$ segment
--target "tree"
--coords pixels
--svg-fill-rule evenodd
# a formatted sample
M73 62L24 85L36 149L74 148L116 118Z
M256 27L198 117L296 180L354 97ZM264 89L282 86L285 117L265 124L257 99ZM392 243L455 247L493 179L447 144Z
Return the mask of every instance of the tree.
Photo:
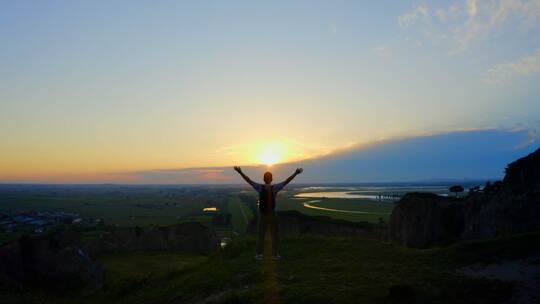
M450 192L454 192L456 197L458 196L458 193L460 193L464 191L464 188L460 185L453 185L455 186L451 186L449 189Z

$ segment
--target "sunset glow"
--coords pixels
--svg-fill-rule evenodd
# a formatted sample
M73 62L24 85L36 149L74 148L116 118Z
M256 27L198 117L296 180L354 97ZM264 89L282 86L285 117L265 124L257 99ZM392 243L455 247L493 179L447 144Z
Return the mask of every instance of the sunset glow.
M259 153L258 157L258 161L262 164L269 166L271 166L284 160L287 150L284 144L275 142L277 143L272 143L267 145L263 147Z
M144 1L126 11L126 2L64 1L31 5L23 1L10 1L0 12L0 67L0 182L141 182L133 172L153 175L153 179L144 182L173 182L167 173L154 177L155 170L163 170L283 164L333 154L353 146L377 143L382 139L408 138L420 134L442 134L458 130L523 129L534 139L538 137L540 105L540 43L530 37L540 37L540 15L536 1L524 1L532 6L506 5L499 8L492 1L478 2L473 11L464 1L318 2L314 3L264 2L165 2L158 5ZM217 172L203 174L216 180Z

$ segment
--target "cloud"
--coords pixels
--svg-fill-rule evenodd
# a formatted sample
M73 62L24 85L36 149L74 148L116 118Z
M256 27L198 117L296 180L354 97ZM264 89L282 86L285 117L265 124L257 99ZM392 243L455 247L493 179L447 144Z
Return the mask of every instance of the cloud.
M527 141L521 146L524 146L536 143L537 142L540 140L540 131L537 127L537 129L529 129L528 132L528 137Z
M540 132L537 130L529 130L528 133L528 139L519 145L516 146L515 149L521 149L528 146L538 143L538 142L540 138Z
M467 13L469 16L470 17L474 17L477 13L477 5L476 0L467 0L466 6L467 8Z
M383 57L390 55L390 50L387 46L383 45L382 45L372 48L372 51L375 55Z
M510 131L518 133L521 132L526 132L527 136L525 140L514 147L514 149L518 150L528 146L534 145L540 142L540 121L536 123L536 126L525 127L519 126Z
M469 19L461 26L455 30L455 38L458 43L459 50L466 50L471 44L480 39L484 39L493 32L512 20L516 20L519 25L525 27L534 25L540 18L540 1L534 0L527 1L517 0L501 0L497 1L483 1L481 6L477 6L475 1L469 1L467 4L467 11ZM470 2L475 3L469 5Z
M486 74L485 82L489 84L495 84L509 82L514 78L518 77L529 76L540 74L540 49L538 49L533 53L518 59L512 62L506 62L495 65L488 70Z
M213 174L223 173L224 171L224 169L211 169L205 168L203 169L192 169L191 172L197 174L210 174L215 173Z
M429 10L427 6L422 4L423 5L419 5L411 11L402 15L398 17L398 22L401 27L408 27L414 25L417 21L422 20L426 20L429 16Z
M174 183L187 184L212 183L231 183L236 181L232 167L203 167L201 168L162 169L128 172L121 172L122 176L128 176L131 183L146 184L170 184Z
M502 177L504 165L537 149L536 142L530 140L531 135L527 130L515 131L499 129L477 130L473 129L464 131L456 131L447 133L386 140L359 147L337 155L333 155L296 164L290 164L288 172L297 166L305 167L305 173L301 178L301 182L360 182L407 181L450 178L467 178L471 179L498 178Z
M447 7L436 7L431 9L424 5L419 6L414 10L398 17L399 25L403 28L411 27L415 24L422 29L421 33L429 39L444 40L448 39L453 45L454 52L461 52L466 50L477 41L488 38L494 32L507 25L511 26L516 25L521 29L527 29L536 26L540 18L540 0L489 0L483 1L469 0L452 3ZM434 23L428 18L430 10L434 12Z
M538 142L539 133L537 129L520 128L515 130L497 129L465 129L439 134L427 134L403 138L386 139L362 145L355 145L345 150L320 157L272 166L271 170L276 182L284 180L298 167L304 167L305 173L296 181L300 183L334 182L410 181L433 178L489 178L500 177L506 164L532 151ZM164 170L153 170L134 172L122 172L122 177L128 176L127 182L142 184L170 184L174 183L191 184L209 183L216 184L234 184L243 183L241 177L230 167L208 167ZM269 168L265 166L242 166L243 171L255 181L261 182L263 174Z

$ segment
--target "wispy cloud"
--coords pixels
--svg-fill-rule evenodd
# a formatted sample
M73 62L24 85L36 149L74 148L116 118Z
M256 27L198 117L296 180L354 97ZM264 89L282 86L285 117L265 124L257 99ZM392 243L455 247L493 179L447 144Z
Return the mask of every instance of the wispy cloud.
M466 10L469 17L473 17L476 16L477 12L477 1L475 0L467 0L466 5Z
M520 58L512 62L506 62L495 65L488 70L486 74L485 82L489 84L495 84L509 82L514 78L519 77L526 76L530 76L540 74L540 49L538 49L533 53L528 55Z
M485 39L493 33L507 25L513 25L517 24L519 28L526 29L537 25L540 18L540 0L492 0L486 1L466 0L464 1L456 2L446 7L435 7L431 8L424 4L420 5L413 10L398 17L398 23L404 29L416 24L418 27L422 27L422 33L429 39L447 40L453 44L454 53L467 50L471 45L480 40ZM436 17L430 19L432 15Z
M517 133L522 132L526 132L527 136L525 140L522 142L516 145L513 149L521 149L528 146L536 144L540 141L540 121L536 123L536 126L526 127L518 127L510 131Z
M372 51L375 55L383 57L390 55L390 50L387 46L383 45L380 45L373 48L372 47Z
M423 4L416 6L412 11L411 11L399 16L398 21L399 25L402 27L408 27L413 25L419 21L423 21L427 19L429 16L429 10L427 6Z
M240 150L241 146L237 145L231 145L233 146L228 146L222 147L216 150L214 153L220 154L231 155L236 155L240 153Z
M539 141L540 139L540 130L537 128L532 128L528 130L528 139L525 145L528 145L533 144Z
M211 169L205 168L203 169L192 169L191 172L197 174L217 174L222 173L226 170L222 169Z
M131 182L136 183L146 183L150 184L161 183L167 184L168 183L181 183L185 184L196 183L229 183L235 181L235 176L232 167L203 167L201 168L166 169L161 169L127 172L120 172L124 176L129 176Z
M482 5L477 6L476 1L468 1L466 10L468 19L463 25L455 29L454 36L459 45L458 46L460 50L464 50L469 47L472 43L479 39L484 39L494 31L502 27L512 19L515 19L519 25L527 27L536 23L540 18L540 1L536 0L527 1L517 0L501 0L497 1L488 1L482 2Z

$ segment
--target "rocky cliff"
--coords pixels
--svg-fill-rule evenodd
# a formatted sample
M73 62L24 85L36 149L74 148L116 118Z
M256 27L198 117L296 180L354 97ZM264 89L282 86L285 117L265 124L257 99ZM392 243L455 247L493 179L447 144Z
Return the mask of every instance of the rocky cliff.
M390 235L392 240L397 241L407 246L420 248L434 245L451 243L456 240L463 229L464 220L463 216L464 208L464 202L463 202L429 193L409 193L396 204L391 215L390 224Z
M536 151L508 165L504 180L488 186L481 192L475 192L460 200L438 196L433 194L413 193L407 195L395 204L391 217L389 236L391 240L413 247L423 248L447 244L460 240L480 239L525 232L540 231L540 148Z
M540 193L540 148L538 150L528 155L509 164L506 169L506 173L503 181L509 190L515 193Z
M382 225L365 222L357 223L334 219L324 216L309 216L296 211L278 211L278 218L281 236L294 236L310 234L332 236L351 236L373 238L380 238L387 229L386 225ZM248 233L256 234L257 228L257 217L250 222L248 229Z
M102 267L94 260L96 256L103 253L121 251L154 251L185 252L201 254L207 254L218 249L218 240L213 232L207 227L199 223L184 223L165 227L133 228L119 229L107 232L97 239L82 241L79 233L72 231L62 231L36 237L24 237L19 240L0 247L0 288L9 289L41 289L51 292L81 291L88 292L98 289L102 286L104 273Z
M126 228L110 231L98 238L86 242L85 247L91 256L96 256L102 253L118 251L176 251L200 254L207 254L213 252L218 248L219 240L211 229L199 223L184 223L171 226L142 228L138 227L130 228Z
M465 200L467 204L464 215L464 227L463 232L460 237L463 239L476 239L496 237L496 236L535 231L540 231L540 193L514 192L508 185L504 184L499 190L489 193L480 193L472 195Z
M62 232L51 235L31 238L24 237L17 241L0 247L0 285L4 288L15 289L40 288L49 291L63 292L75 290L90 292L101 287L103 283L103 268L88 256L82 248L78 234L73 232Z

